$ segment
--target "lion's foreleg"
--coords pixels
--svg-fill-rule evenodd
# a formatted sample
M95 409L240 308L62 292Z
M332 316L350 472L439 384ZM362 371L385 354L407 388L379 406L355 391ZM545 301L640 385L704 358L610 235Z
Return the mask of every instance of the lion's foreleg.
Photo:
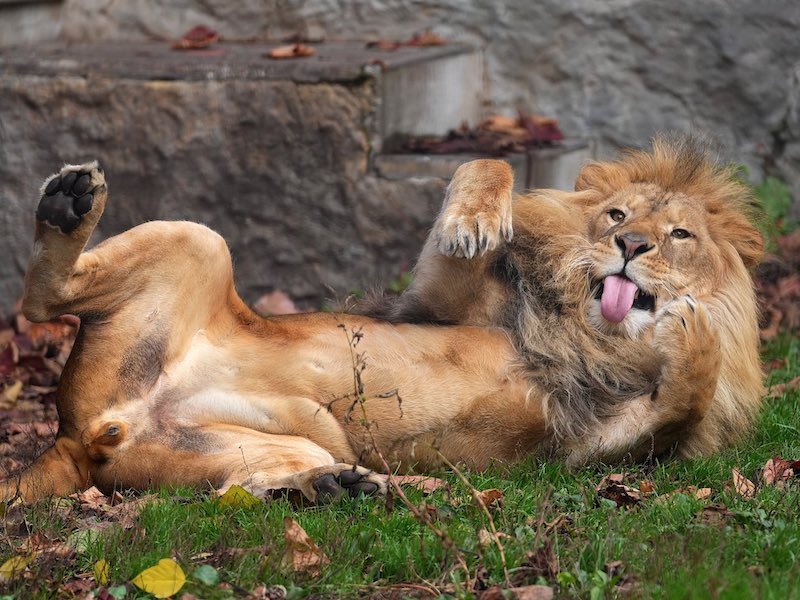
M497 305L493 300L502 296L500 289L502 284L488 274L497 251L513 236L512 219L513 175L509 164L498 160L477 160L462 165L456 172L448 187L442 208L427 239L414 270L412 284L399 301L395 317L400 320L425 320L456 324L487 325L496 323L490 307Z

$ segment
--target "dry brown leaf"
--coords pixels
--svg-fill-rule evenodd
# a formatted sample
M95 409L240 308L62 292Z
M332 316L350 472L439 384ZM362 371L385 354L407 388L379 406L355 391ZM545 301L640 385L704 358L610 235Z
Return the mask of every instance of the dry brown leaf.
M267 53L267 56L272 59L284 59L310 57L316 53L313 47L298 43L274 48Z
M111 500L96 487L93 486L84 491L71 494L69 497L77 500L80 504L82 509L87 510L97 510L111 505Z
M295 572L306 572L313 576L319 576L321 566L331 563L329 559L298 523L288 516L284 520L284 536L286 548L282 561L283 566L291 569Z
M181 38L172 44L172 49L188 50L203 49L218 41L219 37L217 32L205 26L198 25L185 32Z
M733 482L733 488L736 493L744 498L748 499L753 497L755 493L755 484L743 475L737 468L733 468L732 472Z
M779 457L775 457L768 460L763 469L761 479L766 485L773 485L781 488L785 487L785 482L790 479L800 474L800 461L785 460Z
M447 40L428 30L422 32L415 34L405 42L403 45L414 47L419 47L436 46L447 45Z
M403 475L399 476L394 476L394 481L403 486L412 487L428 495L439 489L443 488L447 485L444 480L433 477L413 475Z
M639 489L628 486L623 483L624 479L624 474L611 474L604 477L596 487L596 491L599 496L614 501L618 507L630 507L637 504L642 501L643 495Z
M133 500L119 503L105 509L104 514L107 518L118 522L123 529L130 529L134 527L136 520L143 509L150 504L157 501L157 495L150 494Z
M721 523L726 519L734 516L734 513L728 510L725 506L718 504L710 504L712 505L705 506L698 514L699 519L703 524L714 525Z
M478 529L478 542L481 547L487 547L495 544L495 536L488 530L484 528ZM497 539L509 539L513 537L503 532L497 532Z
M24 540L20 546L21 551L27 553L35 553L39 556L46 555L61 558L71 557L75 552L74 548L61 541L55 540L51 540L40 532L35 532Z
M771 398L781 398L786 392L790 392L799 387L800 385L800 375L787 382L773 385L770 388L767 396Z
M712 488L704 488L694 489L693 494L696 500L706 500L710 498L712 494Z
M386 51L393 51L403 46L402 42L394 40L389 40L381 39L367 42L366 48L371 49L376 49Z
M477 492L476 499L480 504L487 508L501 508L503 504L504 496L500 490L496 489L489 489Z
M655 493L655 487L652 481L646 480L642 480L639 484L639 489L645 497L651 495Z

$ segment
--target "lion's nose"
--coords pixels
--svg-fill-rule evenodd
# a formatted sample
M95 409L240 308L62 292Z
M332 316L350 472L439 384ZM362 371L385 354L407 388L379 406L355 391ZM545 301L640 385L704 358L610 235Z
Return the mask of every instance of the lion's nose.
M650 250L653 246L644 235L631 232L615 236L615 241L622 251L625 259L630 260L636 256Z

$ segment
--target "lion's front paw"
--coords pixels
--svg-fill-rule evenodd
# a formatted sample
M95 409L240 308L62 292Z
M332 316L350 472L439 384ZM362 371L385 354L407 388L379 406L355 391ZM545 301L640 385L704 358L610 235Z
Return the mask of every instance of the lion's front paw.
M513 236L512 217L512 197L513 177L509 164L495 160L480 160L467 163L458 168L448 189L445 205L434 229L438 249L443 255L464 258L471 258L482 255L511 240Z
M103 174L96 161L82 165L69 165L65 167L58 173L47 179L42 189L42 195L36 213L37 220L59 228L63 233L67 234L77 229L85 215L91 212L100 193L105 193L105 182Z
M716 379L720 364L720 346L719 337L707 308L695 298L690 295L686 295L666 303L656 314L655 343L657 349L662 352L670 366L689 375L696 375Z

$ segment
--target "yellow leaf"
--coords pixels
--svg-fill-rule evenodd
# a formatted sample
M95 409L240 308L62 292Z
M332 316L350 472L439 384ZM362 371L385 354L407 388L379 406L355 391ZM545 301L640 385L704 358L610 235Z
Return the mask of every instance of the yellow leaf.
M166 598L177 593L181 589L185 582L186 578L184 573L180 566L171 559L161 559L156 565L143 571L131 580L133 584L144 591L152 594L157 598Z
M22 382L18 380L12 384L4 387L0 398L4 406L9 407L15 405L18 397L22 389Z
M24 556L16 556L9 559L0 566L0 582L10 581L20 575L31 562L35 556L35 553Z
M263 502L240 486L236 485L232 485L219 499L219 504L222 506L228 506L248 508L261 504Z
M108 583L109 571L109 565L105 559L100 559L94 564L93 571L95 580L97 584L103 586Z

